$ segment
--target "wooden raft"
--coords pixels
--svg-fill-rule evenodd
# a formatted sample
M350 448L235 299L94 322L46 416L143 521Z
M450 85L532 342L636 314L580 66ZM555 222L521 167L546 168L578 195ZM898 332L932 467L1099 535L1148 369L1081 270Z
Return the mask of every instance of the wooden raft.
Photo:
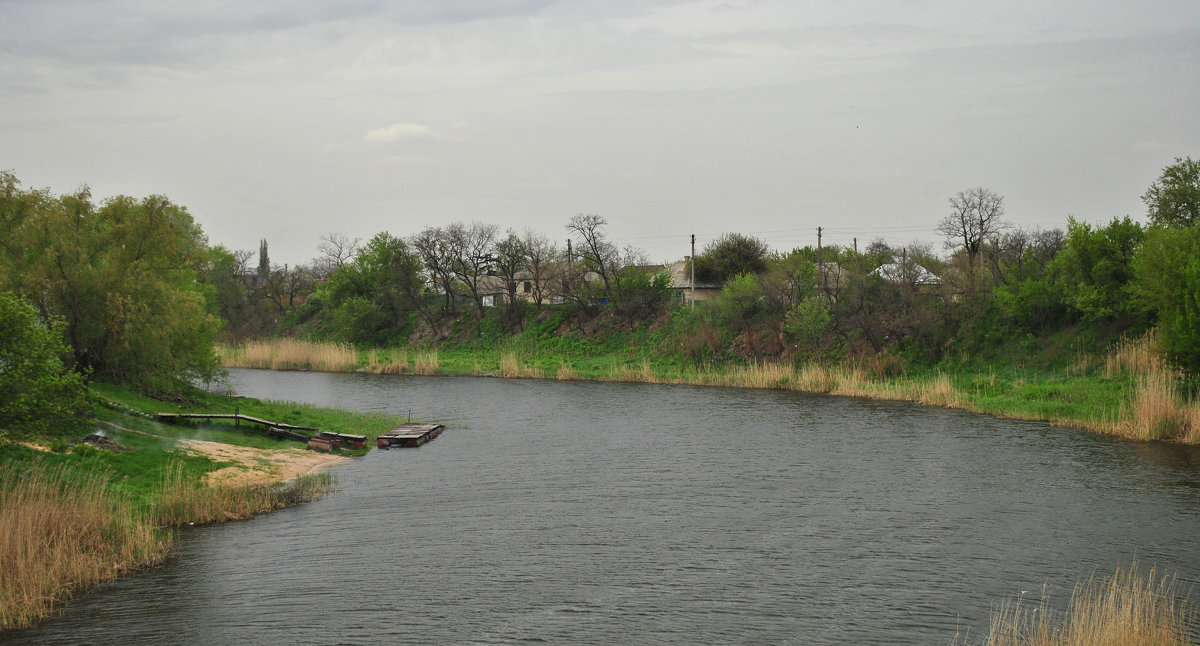
M394 446L405 447L418 447L436 437L446 428L440 424L422 424L408 423L384 434L379 435L377 439L377 448L386 449Z

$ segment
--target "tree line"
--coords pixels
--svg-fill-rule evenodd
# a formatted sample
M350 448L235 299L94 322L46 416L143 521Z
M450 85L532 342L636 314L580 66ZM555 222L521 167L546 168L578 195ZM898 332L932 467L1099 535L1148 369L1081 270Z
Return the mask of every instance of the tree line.
M312 262L299 266L273 264L264 239L256 253L211 246L187 209L162 196L116 197L97 203L86 187L64 195L23 187L12 172L0 173L0 316L5 327L0 355L0 406L10 406L33 386L16 380L16 356L38 356L33 374L58 361L46 389L75 389L68 373L100 378L160 393L214 374L214 340L292 334L370 345L440 342L461 321L493 316L516 332L540 309L554 305L578 321L607 318L627 327L666 321L677 337L670 351L699 362L739 357L806 360L893 354L932 362L1016 339L1036 340L1072 330L1104 338L1157 326L1165 355L1191 375L1200 370L1200 162L1179 158L1143 194L1147 224L1123 216L1099 226L1068 218L1065 229L1027 230L1006 223L1002 196L981 186L954 194L937 229L944 236L944 254L925 243L896 247L879 240L860 249L832 246L773 252L766 241L744 234L726 233L689 261L698 284L720 289L719 299L680 310L671 275L634 248L620 249L608 234L605 217L583 213L568 219L565 249L547 236L476 222L426 228L406 239L382 231L365 242L339 234L325 235Z

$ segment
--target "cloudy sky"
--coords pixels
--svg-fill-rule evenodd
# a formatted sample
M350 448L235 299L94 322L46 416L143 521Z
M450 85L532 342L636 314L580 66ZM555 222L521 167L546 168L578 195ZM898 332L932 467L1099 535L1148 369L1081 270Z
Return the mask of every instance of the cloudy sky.
M1195 0L813 1L374 0L363 2L0 0L0 168L14 171L24 185L64 193L87 183L95 196L164 194L189 208L214 243L252 250L266 237L274 262L302 263L314 257L321 235L336 232L365 238L384 230L406 237L429 225L476 220L566 239L565 222L578 212L604 215L614 242L643 248L653 260L676 260L687 253L690 233L702 244L729 230L756 235L781 249L815 243L817 226L825 227L825 243L941 241L933 231L954 192L981 184L1003 195L1011 222L1045 228L1062 226L1069 214L1095 223L1126 215L1145 219L1140 194L1175 157L1200 157L1200 3Z

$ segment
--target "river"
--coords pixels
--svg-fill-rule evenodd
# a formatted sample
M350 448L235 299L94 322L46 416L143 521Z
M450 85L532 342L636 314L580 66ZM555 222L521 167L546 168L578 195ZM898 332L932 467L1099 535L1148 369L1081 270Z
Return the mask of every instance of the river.
M1059 606L1077 582L1136 562L1177 576L1185 588L1200 582L1200 453L1195 447L1142 444L1034 423L896 403L767 391L656 385L233 370L232 385L240 394L413 416L447 423L448 430L423 448L376 451L335 469L340 491L311 504L238 523L184 531L176 553L164 567L105 587L72 602L58 620L0 640L22 644L655 644L947 644L957 633L981 634L994 607L1020 597L1034 604L1044 592Z

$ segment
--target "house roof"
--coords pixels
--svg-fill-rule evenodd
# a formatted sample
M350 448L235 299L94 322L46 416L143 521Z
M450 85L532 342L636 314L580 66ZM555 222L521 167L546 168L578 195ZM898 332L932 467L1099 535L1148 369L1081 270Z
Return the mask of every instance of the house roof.
M938 285L942 283L940 278L921 265L914 263L903 265L894 262L883 265L876 269L872 273L892 282L910 283L916 285Z

